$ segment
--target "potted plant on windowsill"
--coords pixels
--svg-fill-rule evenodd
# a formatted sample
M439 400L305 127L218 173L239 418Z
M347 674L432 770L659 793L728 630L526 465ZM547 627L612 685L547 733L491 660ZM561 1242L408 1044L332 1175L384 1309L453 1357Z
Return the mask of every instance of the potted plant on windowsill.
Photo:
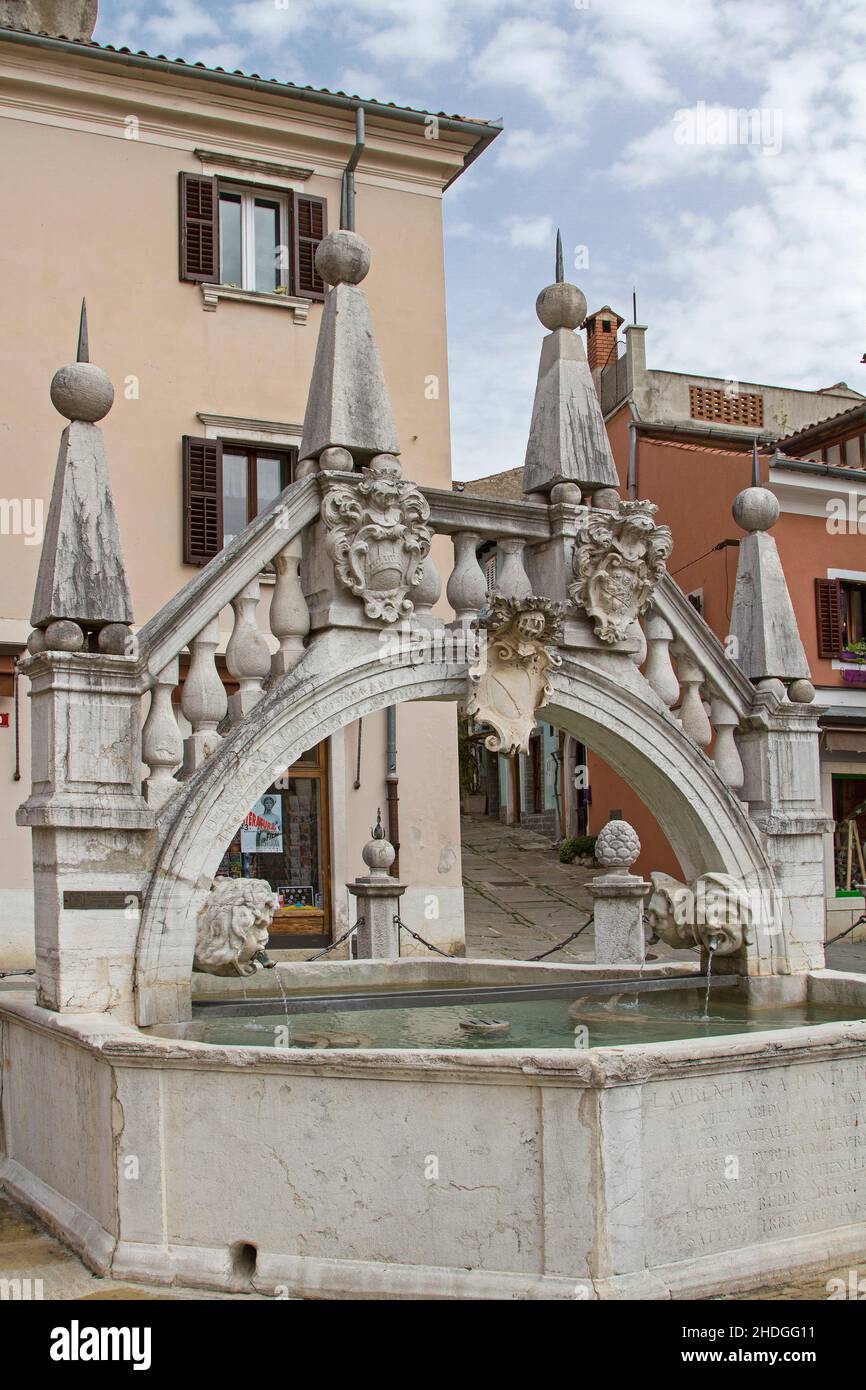
M866 641L860 641L847 645L841 652L841 661L849 663L858 669L843 669L842 674L843 681L852 684L866 685Z

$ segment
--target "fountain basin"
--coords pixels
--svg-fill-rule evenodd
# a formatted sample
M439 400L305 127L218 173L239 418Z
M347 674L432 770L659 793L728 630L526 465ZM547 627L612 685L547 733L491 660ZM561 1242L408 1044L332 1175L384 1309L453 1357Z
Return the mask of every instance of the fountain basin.
M35 1007L23 993L4 997L0 1012L4 1068L0 1176L11 1192L45 1219L98 1270L119 1278L318 1297L587 1298L701 1297L863 1256L866 1236L866 977L824 971L750 982L751 1007L836 1010L838 1019L733 1035L591 1047L285 1048L215 1044L155 1036L101 1015L58 1015ZM620 981L609 968L464 962L436 963L441 984L497 985ZM338 972L344 996L385 988L385 980L430 988L431 964L410 961ZM315 994L303 967L292 967L288 999ZM666 978L650 965L642 979Z

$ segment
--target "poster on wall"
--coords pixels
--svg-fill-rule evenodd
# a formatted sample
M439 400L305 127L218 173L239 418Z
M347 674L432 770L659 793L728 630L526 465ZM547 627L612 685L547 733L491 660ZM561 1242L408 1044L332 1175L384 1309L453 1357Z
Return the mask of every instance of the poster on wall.
M246 854L283 853L283 845L282 803L278 796L266 793L255 805L248 815L241 829L241 851Z

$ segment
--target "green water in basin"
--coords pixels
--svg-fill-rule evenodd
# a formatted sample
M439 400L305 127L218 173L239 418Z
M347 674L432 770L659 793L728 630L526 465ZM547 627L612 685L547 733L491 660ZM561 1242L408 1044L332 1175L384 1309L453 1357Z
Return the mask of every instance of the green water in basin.
M597 998L579 996L473 1003L430 1002L408 1007L323 1008L320 1012L292 1012L292 1000L287 1000L287 1012L278 1004L273 1012L235 1016L210 1016L179 1025L162 1025L144 1030L154 1035L212 1044L307 1049L312 1047L453 1050L600 1047L716 1037L863 1018L863 1009L808 1005L750 1009L744 999L721 993L710 997L707 1016L703 989Z

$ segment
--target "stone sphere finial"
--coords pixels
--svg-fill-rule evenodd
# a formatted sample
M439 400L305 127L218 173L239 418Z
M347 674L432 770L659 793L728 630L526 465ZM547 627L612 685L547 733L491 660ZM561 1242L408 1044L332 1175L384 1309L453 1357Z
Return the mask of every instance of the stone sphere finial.
M637 833L629 823L621 819L609 821L603 828L596 839L595 856L600 865L607 869L615 869L628 870L637 859L642 849Z
M766 488L758 486L752 486L739 493L734 502L732 512L735 521L744 531L752 533L771 529L780 516L780 505L774 494Z
M72 422L96 423L108 414L114 402L114 389L109 377L104 370L88 362L78 362L57 370L50 387L51 400L58 412Z
M370 247L363 237L352 231L341 229L329 233L320 243L316 252L315 263L317 271L327 284L334 286L340 283L357 284L364 280L370 268L371 260Z
M372 837L362 851L363 860L370 870L372 875L380 877L387 876L396 858L396 852L394 848L386 838L381 819L381 808L377 814L377 822L371 833Z
M573 330L578 328L585 319L587 311L587 301L582 291L577 287L567 282L556 282L543 289L536 299L536 313L543 326L551 331L563 328Z
M114 402L114 388L106 372L90 363L88 322L86 301L82 299L76 362L57 371L50 386L51 400L58 412L72 422L94 423L108 414Z

